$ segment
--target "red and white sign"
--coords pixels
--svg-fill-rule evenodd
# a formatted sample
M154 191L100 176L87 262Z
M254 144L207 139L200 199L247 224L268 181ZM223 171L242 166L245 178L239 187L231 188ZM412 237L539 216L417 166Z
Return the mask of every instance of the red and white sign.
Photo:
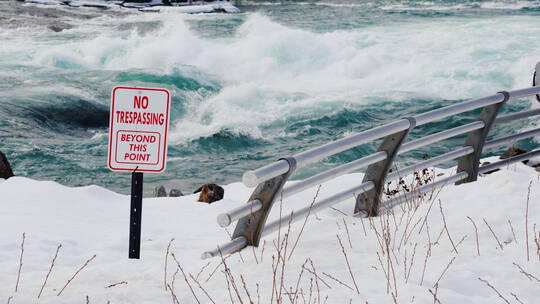
M110 120L108 168L114 171L125 171L160 172L165 171L167 151L167 135L169 122L170 102L170 93L164 89L121 87L115 87L112 92Z

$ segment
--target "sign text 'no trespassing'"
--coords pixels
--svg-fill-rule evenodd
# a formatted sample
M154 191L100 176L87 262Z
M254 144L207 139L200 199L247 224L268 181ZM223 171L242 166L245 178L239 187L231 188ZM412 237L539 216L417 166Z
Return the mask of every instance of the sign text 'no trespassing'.
M164 89L136 88L126 87L115 87L112 94L110 122L108 167L112 170L131 171L135 170L143 172L161 172L165 170L167 150L167 134L169 122L170 98L169 92Z

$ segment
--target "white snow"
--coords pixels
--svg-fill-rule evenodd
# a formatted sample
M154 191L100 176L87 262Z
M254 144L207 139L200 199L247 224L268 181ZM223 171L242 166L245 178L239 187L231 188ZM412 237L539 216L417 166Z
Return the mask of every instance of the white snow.
M295 291L302 266L309 257L314 264L318 279L305 270L298 284L303 294L298 293L297 303L303 303L311 296L311 303L393 303L393 292L397 303L433 303L434 284L440 279L436 296L441 303L505 303L495 292L478 278L486 280L512 303L517 303L512 293L524 303L536 303L540 287L540 262L535 239L540 229L540 173L520 163L480 178L477 182L444 188L430 200L427 196L416 210L396 207L394 215L374 218L371 226L369 220L350 216L355 203L352 198L309 218L291 258L285 262L282 292ZM225 186L225 199L210 205L196 202L197 195L174 198L144 198L141 260L128 260L128 223L130 198L96 186L71 188L49 181L38 181L22 177L13 177L0 183L0 303L83 303L87 300L93 303L172 303L172 294L164 289L164 270L166 249L170 239L175 238L170 248L186 272L196 276L215 303L231 303L222 266L212 275L221 259L200 260L201 253L228 239L227 233L216 224L216 215L246 202L251 190L238 183ZM249 248L226 259L244 303L250 303L241 282L244 278L253 302L270 303L273 283L272 256L276 257L277 232L265 239L266 244L255 249ZM321 186L318 200L358 184L363 176L357 173L340 177ZM389 227L391 255L398 295L391 277L389 295L385 274L389 265L378 240L387 219ZM282 214L311 203L318 189L314 188L282 201ZM180 303L197 303L180 272L175 277L174 291ZM36 299L58 244L63 244L40 300ZM302 221L291 226L286 258L290 254L302 225ZM23 231L25 235L24 251L18 293L15 292ZM96 258L83 269L58 297L57 294L75 272L95 254ZM357 293L336 235L342 240L359 292ZM169 255L166 280L170 285L177 267ZM526 252L525 228L527 195L529 184L528 231L529 261ZM192 280L188 278L201 303L212 303ZM438 199L443 208L449 234L457 248L456 254L444 228ZM478 228L480 257L477 252L474 227L467 215L473 220ZM449 175L453 169L435 169L439 179ZM275 205L269 220L279 217L280 202ZM422 276L426 253L431 246L432 253L427 262L423 283ZM282 265L276 271L276 287L280 288ZM484 220L494 231L503 246L502 250ZM129 182L130 175L118 173L113 173ZM233 303L240 303L232 286ZM516 265L535 277L528 278ZM281 242L287 229L285 223L280 238ZM123 281L128 282L109 288L105 287ZM291 303L286 294L283 303ZM383 270L376 254L381 256ZM333 277L350 287L345 286L328 276ZM429 212L425 226L422 221ZM428 230L432 245L428 245Z

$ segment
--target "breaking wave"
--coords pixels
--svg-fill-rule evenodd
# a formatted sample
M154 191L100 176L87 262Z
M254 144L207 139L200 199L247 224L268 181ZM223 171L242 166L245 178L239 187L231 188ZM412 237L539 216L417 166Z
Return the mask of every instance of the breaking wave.
M283 15L268 16L255 12L231 16L186 16L173 13L108 13L83 20L71 15L54 18L69 25L59 33L40 26L5 28L0 34L0 103L0 132L7 134L18 128L22 136L8 139L19 144L41 129L34 142L55 145L59 139L48 142L43 135L50 131L91 139L89 144L96 152L85 165L102 170L109 114L108 109L111 89L117 85L150 86L170 89L173 99L168 171L162 178L174 178L178 175L190 176L198 182L205 178L205 172L215 170L218 182L237 178L245 168L253 168L282 155L287 155L402 117L470 98L486 96L501 90L529 86L533 66L538 60L540 27L530 26L537 23L537 15L496 14L487 18L452 13L442 18L439 11L468 9L468 5L495 6L494 2L389 2L373 5L381 16L339 29L322 29L312 20L312 27L282 21ZM375 142L331 158L320 164L297 171L300 177L319 171L333 164L355 159L375 149ZM473 119L476 112L414 129L413 136L433 132ZM405 155L405 159L419 158L424 154L436 154L446 148L462 143L459 139L428 150L421 150ZM358 9L355 3L316 2L313 9ZM537 5L527 0L509 3L531 11ZM530 107L530 100L509 104L508 111ZM415 7L424 10L422 16L406 15ZM26 161L34 156L21 155L20 159ZM405 13L405 18L392 18L401 12ZM522 123L511 128L527 128ZM504 133L495 128L495 134Z

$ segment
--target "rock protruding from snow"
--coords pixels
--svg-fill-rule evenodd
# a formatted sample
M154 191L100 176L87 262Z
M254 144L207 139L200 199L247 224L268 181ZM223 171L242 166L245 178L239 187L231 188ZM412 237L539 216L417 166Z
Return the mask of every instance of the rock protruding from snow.
M154 197L167 197L167 193L165 187L162 185L158 186L156 186L154 190Z
M512 146L503 153L500 157L500 159L506 159L523 154L528 152L528 151ZM526 161L523 162L526 163Z
M176 189L171 189L169 193L169 197L177 197L184 196L184 195L180 190Z
M224 196L224 189L220 186L216 184L204 184L204 185L197 189L194 193L196 193L200 192L200 193L198 201L201 202L205 202L210 203L221 200Z
M0 178L7 179L14 176L12 169L8 160L4 153L0 151Z

